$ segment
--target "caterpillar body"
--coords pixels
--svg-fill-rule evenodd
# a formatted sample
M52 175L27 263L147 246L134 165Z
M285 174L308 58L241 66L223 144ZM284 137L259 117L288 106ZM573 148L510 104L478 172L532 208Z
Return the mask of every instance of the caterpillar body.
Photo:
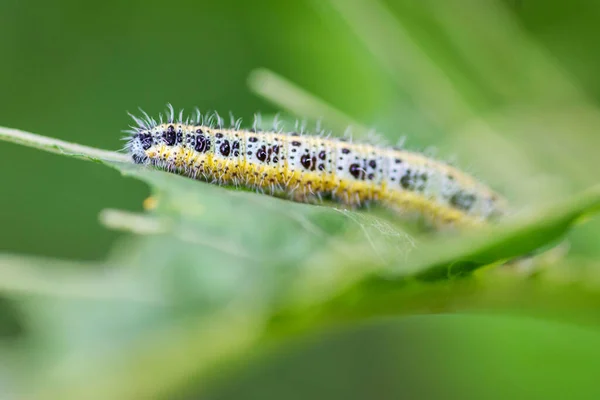
M135 163L152 165L165 170L216 184L242 186L280 197L286 197L294 201L313 203L325 198L352 207L360 207L376 202L401 213L424 216L436 225L479 225L504 213L504 200L496 193L472 177L451 166L416 153L385 146L354 142L344 139L293 132L285 133L278 129L267 131L240 129L239 120L227 129L218 115L203 117L198 110L195 116L184 120L181 112L177 119L171 106L157 121L144 113L143 117L132 116L137 124L129 132L126 148Z

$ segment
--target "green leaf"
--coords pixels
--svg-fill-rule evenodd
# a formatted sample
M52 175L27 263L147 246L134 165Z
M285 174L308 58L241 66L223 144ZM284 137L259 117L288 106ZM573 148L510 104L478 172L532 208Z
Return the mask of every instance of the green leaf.
M9 258L0 263L9 279L3 285L6 295L28 299L22 303L23 314L36 333L31 339L39 350L30 353L32 365L24 370L36 377L35 393L45 398L141 398L177 390L191 373L209 379L217 367L237 366L235 361L280 339L320 329L330 324L370 318L383 312L381 299L389 299L395 313L422 312L430 300L434 301L447 291L463 297L463 284L451 278L465 276L479 268L531 252L560 239L580 217L599 210L600 192L597 187L527 218L517 218L499 226L457 236L444 235L424 236L407 230L380 210L357 212L328 206L298 204L264 195L215 186L124 161L122 155L1 128L0 133L11 141L74 157L97 161L120 171L123 175L146 182L151 188L153 209L141 214L108 209L101 214L100 221L110 228L131 232L115 248L105 262L92 268L110 274L112 282L101 283L101 278L92 274L76 277L83 263L52 267L53 276L35 268L36 260ZM354 308L357 293L370 299L365 308ZM425 282L442 279L443 284ZM89 382L96 381L91 394Z

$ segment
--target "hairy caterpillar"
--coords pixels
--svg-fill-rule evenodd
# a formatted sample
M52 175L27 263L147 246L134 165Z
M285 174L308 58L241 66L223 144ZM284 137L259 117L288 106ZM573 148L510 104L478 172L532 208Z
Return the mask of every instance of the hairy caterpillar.
M241 130L239 120L227 129L217 114L204 118L197 109L195 117L184 119L181 111L177 119L170 104L166 116L160 115L158 122L144 113L142 118L131 115L137 124L128 133L126 149L136 163L152 165L168 171L214 183L248 187L274 196L285 197L297 202L315 202L325 198L353 207L359 207L375 202L402 213L421 215L436 224L477 225L504 213L504 202L497 194L473 178L453 167L418 154L390 147L354 142L338 138L330 138L323 134L315 136L295 132L285 133L278 129L271 131L259 131L256 122L253 130Z

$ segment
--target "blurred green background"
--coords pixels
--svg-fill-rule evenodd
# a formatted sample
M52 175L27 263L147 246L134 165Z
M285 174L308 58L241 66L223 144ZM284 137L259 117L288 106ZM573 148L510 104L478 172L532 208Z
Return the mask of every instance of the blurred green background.
M252 92L247 79L257 67L272 70L367 126L377 127L392 142L406 135L409 148L436 147L441 158L459 157L458 165L477 174L523 209L563 198L598 182L600 59L600 3L586 0L506 0L501 2L472 0L304 1L107 1L101 2L1 0L0 11L0 125L96 147L118 150L130 120L125 111L137 112L138 106L154 116L170 102L177 108L233 113L248 122L259 111L269 115L281 108ZM596 218L570 232L571 254L549 278L552 284L526 281L497 286L494 274L479 286L435 287L412 299L421 288L398 286L407 297L373 312L391 319L326 334L316 328L308 338L296 339L270 354L259 341L256 359L249 357L211 371L218 383L206 393L193 375L184 375L163 398L198 398L198 392L206 398L447 398L451 392L464 397L597 398L599 295L597 286L600 224ZM112 252L123 264L148 267L143 273L165 283L176 304L175 310L128 304L97 304L87 299L70 302L58 295L2 296L1 349L14 357L0 360L0 398L24 382L3 377L17 365L55 366L53 357L64 354L91 367L82 348L120 348L179 314L194 316L222 306L220 297L205 304L202 295L213 286L210 279L220 279L225 293L247 290L246 268L276 283L261 284L280 295L288 288L277 284L296 279L297 260L319 246L300 235L296 249L289 245L296 232L282 222L280 238L256 238L258 251L269 252L268 241L288 250L273 278L261 269L199 252L198 265L190 265L186 248L176 241L127 242L131 236L102 227L97 216L106 208L142 211L142 201L151 193L147 185L106 167L2 142L0 205L0 252L99 262ZM309 208L294 208L333 235L336 218ZM85 385L102 387L102 381L69 379L80 376L57 366L59 376L74 386L73 399ZM167 372L151 368L131 377L131 389ZM289 325L308 326L329 306L318 307ZM470 315L447 315L393 319L406 309L411 314L464 311ZM261 307L272 303L269 296L248 291ZM257 319L270 328L272 314L260 308ZM220 203L219 194L201 186L208 202ZM176 256L160 258L159 245L171 246ZM124 247L145 256L141 261L123 257ZM214 277L211 260L220 260L224 276ZM360 303L360 290L344 299L346 306ZM334 303L332 321L354 311L338 311ZM35 338L34 343L13 341L25 333ZM251 234L241 228L239 237L253 243ZM77 263L74 269L91 269L98 264ZM521 317L530 310L544 320ZM368 11L353 14L352 2ZM53 264L40 258L39 265L52 270ZM391 13L382 15L379 5L385 3ZM270 235L278 237L274 218Z

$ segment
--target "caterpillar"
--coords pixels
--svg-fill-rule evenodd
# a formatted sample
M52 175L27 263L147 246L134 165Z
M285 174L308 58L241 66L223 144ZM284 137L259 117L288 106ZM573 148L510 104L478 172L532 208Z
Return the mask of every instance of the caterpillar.
M347 139L330 137L322 132L317 135L306 134L302 128L299 132L285 132L277 128L270 131L260 130L256 121L252 130L240 129L241 121L234 121L230 127L225 127L222 119L218 115L204 116L197 110L193 117L183 118L183 111L176 117L173 107L169 105L165 115L161 114L157 121L142 111L142 118L130 114L137 125L130 127L125 148L135 163L151 165L167 171L216 184L240 186L299 202L316 203L326 199L354 208L376 203L400 213L423 216L435 225L454 226L481 225L505 213L505 201L489 188L469 175L446 163L434 160L418 153L381 145L355 142Z

